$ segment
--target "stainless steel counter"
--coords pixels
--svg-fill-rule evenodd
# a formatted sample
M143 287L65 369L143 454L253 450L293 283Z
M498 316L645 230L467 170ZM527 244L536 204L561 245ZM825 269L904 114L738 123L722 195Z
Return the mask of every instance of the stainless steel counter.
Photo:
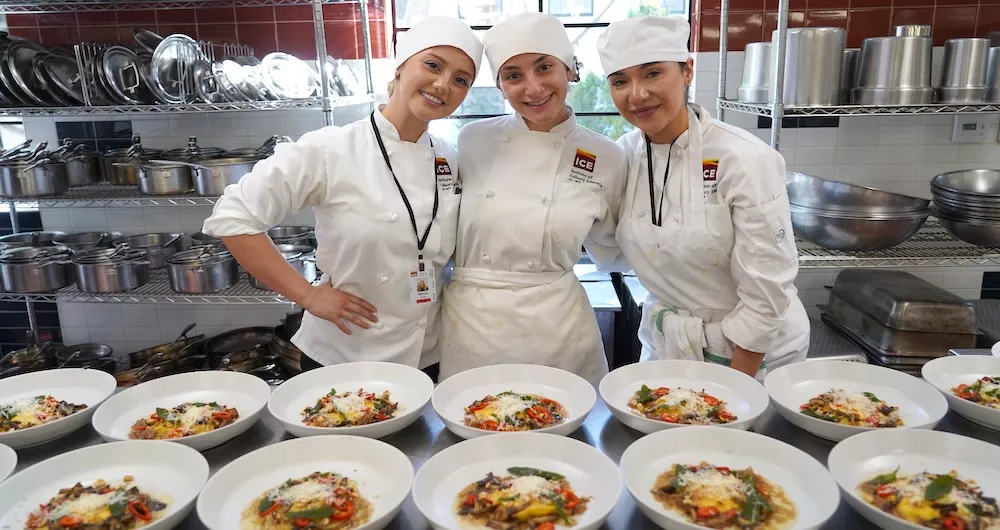
M420 420L406 429L383 440L404 451L418 471L430 456L462 440L447 430L429 406ZM617 463L626 448L642 435L626 427L612 417L606 406L599 401L581 429L571 435L599 449ZM247 432L223 445L204 452L213 473L233 460L249 452L267 445L291 438L265 410L261 421ZM769 410L755 426L754 430L796 446L824 463L834 444L801 431ZM66 452L100 443L101 439L90 425L61 440L35 448L18 451L18 471L47 458ZM605 528L617 530L641 530L658 528L639 512L625 489ZM1000 445L1000 432L988 430L949 412L937 429L962 434ZM842 500L839 510L824 528L860 530L876 528L857 514ZM401 513L388 528L394 530L429 529L412 500L408 498ZM193 512L178 528L185 530L200 530L205 529Z

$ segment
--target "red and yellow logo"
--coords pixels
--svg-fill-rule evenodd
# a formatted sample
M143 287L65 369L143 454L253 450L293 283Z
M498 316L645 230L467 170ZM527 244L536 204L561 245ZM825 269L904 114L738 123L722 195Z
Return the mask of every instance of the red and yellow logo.
M448 162L446 158L440 157L435 158L435 165L436 175L440 176L443 175L452 175L452 171Z
M717 181L717 176L719 161L719 159L703 159L702 163L703 167L703 181Z
M581 149L577 149L573 165L573 167L592 173L594 171L596 163L596 155L588 152Z

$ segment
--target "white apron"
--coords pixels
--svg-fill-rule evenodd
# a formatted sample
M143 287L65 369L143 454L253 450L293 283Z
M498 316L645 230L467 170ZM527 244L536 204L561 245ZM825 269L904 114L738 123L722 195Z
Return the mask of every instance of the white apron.
M720 247L706 225L706 215L729 215L727 205L705 205L702 159L703 133L701 123L696 116L689 120L688 143L681 160L674 158L673 163L682 162L684 170L671 177L686 179L682 184L685 196L681 202L680 223L665 221L672 216L664 212L663 226L654 226L643 201L647 187L645 145L641 142L631 155L630 171L622 217L618 223L617 238L620 248L650 293L644 303L639 335L642 346L640 361L673 358L691 358L676 353L685 349L686 345L662 346L671 336L658 335L657 322L660 311L678 309L704 321L706 348L704 352L687 352L708 361L728 365L732 357L732 343L720 344L721 322L740 302L726 250ZM787 311L784 324L771 350L766 352L759 379L770 369L805 358L809 341L809 320L803 305L796 298ZM688 290L688 299L692 293L705 302L702 307L683 307L669 297L670 293L661 293L662 300L655 295L656 287L644 281L642 271L671 276L675 283L683 282Z

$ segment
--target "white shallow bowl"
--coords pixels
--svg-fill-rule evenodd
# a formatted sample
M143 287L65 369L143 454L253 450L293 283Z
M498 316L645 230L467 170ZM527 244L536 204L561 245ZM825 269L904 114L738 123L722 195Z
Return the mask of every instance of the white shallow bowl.
M674 464L697 465L703 461L714 465L740 469L752 467L754 471L782 488L789 499L796 506L797 518L789 529L800 530L820 528L837 510L840 498L836 482L822 464L801 450L778 440L752 432L715 426L693 426L688 428L662 431L641 438L626 449L621 458L621 470L626 486L642 512L660 527L671 530L704 528L687 522L683 515L668 511L653 495L651 490L658 476L671 469Z
M440 452L427 461L417 474L413 486L413 498L419 510L436 530L458 530L462 527L453 510L456 497L461 490L486 476L488 472L504 476L508 467L519 466L533 467L564 475L578 495L592 497L584 514L576 517L577 523L573 530L592 530L601 526L617 503L621 490L622 482L616 465L605 455L587 444L568 437L534 432L498 433L461 442Z
M205 458L195 450L179 444L161 441L124 441L93 446L55 456L20 472L0 485L0 528L13 530L23 528L31 512L41 504L45 504L63 488L71 487L78 482L88 485L99 479L114 483L121 481L125 475L133 475L136 486L169 504L161 517L143 528L150 530L167 530L178 525L193 508L198 494L208 478L209 466Z
M67 435L86 425L95 413L96 408L112 394L118 385L113 375L94 369L73 368L38 371L4 379L0 387L0 405L27 398L43 395L52 395L55 399L74 404L86 404L87 408L70 416L31 428L4 433L0 433L0 442L14 449L21 449L46 443Z
M828 467L844 493L847 501L858 513L879 527L888 530L920 529L924 527L905 522L866 503L857 492L857 485L879 474L891 472L898 466L900 475L909 475L925 471L933 473L948 473L954 469L961 478L974 480L982 489L984 495L990 497L1000 496L1000 447L986 442L950 433L928 430L880 430L857 435L838 443L831 451L828 458Z
M921 373L924 379L942 393L946 399L950 408L960 415L974 422L991 429L1000 429L1000 410L963 399L954 394L951 389L963 383L970 385L983 376L1000 377L1000 357L984 356L948 356L935 359L923 365Z
M727 428L747 430L767 409L768 397L763 387L753 378L737 370L711 363L685 360L658 360L627 365L614 370L604 377L599 386L601 396L615 417L627 426L646 434L672 428L691 427L691 425L670 423L642 417L628 408L628 402L644 384L653 389L660 387L676 388L681 387L693 390L703 390L727 403L727 408L738 420L719 426Z
M93 416L92 425L105 441L117 441L128 440L132 425L139 419L147 418L158 408L170 409L185 402L216 402L221 405L238 409L239 417L233 424L206 433L170 440L199 450L205 450L219 445L243 433L257 421L270 396L270 387L265 381L250 374L225 371L203 371L175 375L153 380L133 387L117 394L106 401Z
M0 444L0 483L1 483L12 474L17 465L18 459L16 452L8 446Z
M455 434L466 439L492 434L496 432L466 426L464 422L465 408L486 396L508 391L525 394L535 394L558 402L566 408L568 416L563 423L530 432L566 435L578 430L596 403L596 393L592 385L584 379L568 371L541 365L511 364L500 364L468 370L450 377L438 385L433 394L432 403L435 411L443 420L447 428Z
M396 432L410 425L418 419L429 401L434 387L432 380L422 371L402 364L375 362L356 362L329 366L305 372L288 380L273 391L268 402L268 409L289 433L299 437L323 435L348 435L380 438ZM391 419L373 424L360 426L327 428L308 426L302 423L301 413L305 408L314 406L319 398L329 393L333 388L339 393L363 390L377 394L390 390L390 399L398 404L396 415Z
M856 434L882 428L847 426L814 418L801 413L799 407L818 395L833 389L841 389L858 392L871 392L890 405L899 407L904 429L933 429L947 413L948 405L944 397L930 385L920 379L898 371L873 365L841 361L810 361L783 366L767 374L764 385L779 414L791 423L812 434L833 441L839 441Z
M358 482L359 493L374 505L374 511L369 522L357 528L363 530L380 530L389 524L399 511L410 490L414 475L412 464L401 451L384 442L364 437L335 435L310 437L290 440L265 447L247 454L235 460L216 473L205 487L198 499L197 512L200 519L210 530L239 530L242 511L255 499L263 493L289 479L304 477L314 472L336 472Z

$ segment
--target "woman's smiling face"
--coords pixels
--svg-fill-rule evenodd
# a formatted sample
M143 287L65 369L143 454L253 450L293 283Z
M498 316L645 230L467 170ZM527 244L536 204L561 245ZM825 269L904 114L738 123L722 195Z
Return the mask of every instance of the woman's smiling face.
M499 86L513 109L527 121L536 124L542 130L550 129L563 119L569 87L573 74L562 61L550 55L534 53L516 55L504 63L499 72Z
M693 70L693 62L689 59L688 63L666 62L648 63L631 67L611 74L608 78L612 98L619 112L625 119L648 135L653 136L667 128L686 107L686 87L690 84Z
M405 61L397 71L397 84L393 97L401 97L415 117L423 121L428 122L449 116L463 103L473 81L475 66L472 60L462 50L449 46L436 46L422 51Z

